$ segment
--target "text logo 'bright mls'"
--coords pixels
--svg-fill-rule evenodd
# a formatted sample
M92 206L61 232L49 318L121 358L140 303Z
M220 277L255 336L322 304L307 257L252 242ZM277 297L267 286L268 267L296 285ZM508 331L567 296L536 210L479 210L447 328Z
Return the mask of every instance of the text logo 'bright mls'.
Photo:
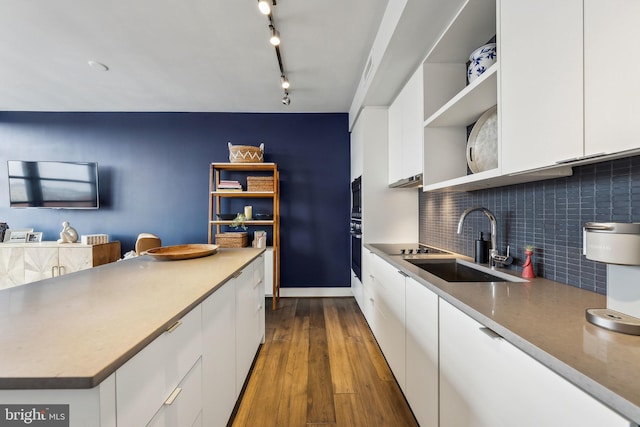
M32 426L37 427L69 427L69 405L0 405L0 427Z

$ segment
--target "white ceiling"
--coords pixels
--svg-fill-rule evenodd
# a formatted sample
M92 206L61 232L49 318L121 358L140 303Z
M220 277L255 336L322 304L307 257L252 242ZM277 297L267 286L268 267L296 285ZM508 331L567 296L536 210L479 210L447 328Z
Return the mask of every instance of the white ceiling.
M286 73L291 83L289 107L281 103L280 75L274 49L269 43L268 19L257 11L257 0L0 0L0 111L142 111L221 112L344 112L348 111L388 0L278 0L274 12L275 23L282 36L281 50ZM106 64L110 70L102 72L87 65L91 60Z

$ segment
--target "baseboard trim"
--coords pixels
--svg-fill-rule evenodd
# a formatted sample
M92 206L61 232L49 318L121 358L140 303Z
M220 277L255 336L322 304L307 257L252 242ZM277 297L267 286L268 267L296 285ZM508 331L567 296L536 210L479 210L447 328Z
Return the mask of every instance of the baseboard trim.
M331 287L323 288L280 288L280 297L349 297L354 296L350 287ZM273 295L265 295L269 297Z

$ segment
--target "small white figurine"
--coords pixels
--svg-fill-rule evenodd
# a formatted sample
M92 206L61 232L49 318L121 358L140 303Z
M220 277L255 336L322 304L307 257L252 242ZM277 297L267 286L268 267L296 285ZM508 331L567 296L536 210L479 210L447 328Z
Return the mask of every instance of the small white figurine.
M62 222L63 228L60 234L60 239L56 242L61 243L73 243L77 242L78 238L77 232L74 228L70 226L68 221Z

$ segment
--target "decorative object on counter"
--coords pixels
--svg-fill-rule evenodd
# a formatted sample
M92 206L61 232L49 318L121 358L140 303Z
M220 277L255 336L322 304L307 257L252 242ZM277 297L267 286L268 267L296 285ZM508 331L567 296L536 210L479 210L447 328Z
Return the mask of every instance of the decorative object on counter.
M193 259L207 256L215 254L217 252L218 246L209 244L183 244L185 245L180 245L161 247L152 248L145 251L140 255L148 255L157 260L167 261Z
M3 242L4 240L4 236L7 229L9 229L9 227L7 223L0 223L0 242Z
M468 67L468 79L469 83L473 82L478 77L482 74L492 65L496 62L497 56L496 43L488 43L474 50L469 57L470 63Z
M42 241L42 237L43 233L41 232L29 232L31 233L27 233L26 239L26 243L37 243Z
M531 279L535 278L535 274L533 268L531 257L532 256L534 247L528 244L525 249L526 260L523 266L522 275L523 278Z
M474 262L482 264L488 263L489 259L489 242L484 239L484 233L480 231L479 239L475 241L475 247Z
M231 163L262 163L264 158L264 143L261 143L259 147L242 145L232 145L229 141L228 145L229 151L229 159Z
M215 234L215 241L217 245L221 248L239 248L248 246L248 232L225 232Z
M274 192L274 180L272 176L247 176L247 191L252 192Z
M254 238L252 243L252 247L259 248L264 248L266 247L266 243L267 233L265 230L259 230L254 232Z
M62 224L63 228L60 234L60 239L56 242L61 243L73 243L77 242L78 238L78 234L76 230L72 227L70 225L68 221L64 221Z
M91 234L89 235L82 235L80 240L82 244L90 245L103 244L109 243L110 239L108 234Z
M9 229L5 230L4 239L3 241L6 243L26 243L27 235L33 232L33 228L22 228L18 229Z
M498 137L497 106L494 106L482 114L475 124L471 132L468 140L466 153L467 157L467 162L471 171L475 173L497 168L498 164L498 148L497 150Z
M248 229L247 228L245 224L245 222L247 219L244 213L238 213L235 218L234 218L232 223L231 226L237 229L241 228L244 230Z
M252 215L252 206L246 205L248 206L244 206L244 215L246 220L251 220L253 216Z

